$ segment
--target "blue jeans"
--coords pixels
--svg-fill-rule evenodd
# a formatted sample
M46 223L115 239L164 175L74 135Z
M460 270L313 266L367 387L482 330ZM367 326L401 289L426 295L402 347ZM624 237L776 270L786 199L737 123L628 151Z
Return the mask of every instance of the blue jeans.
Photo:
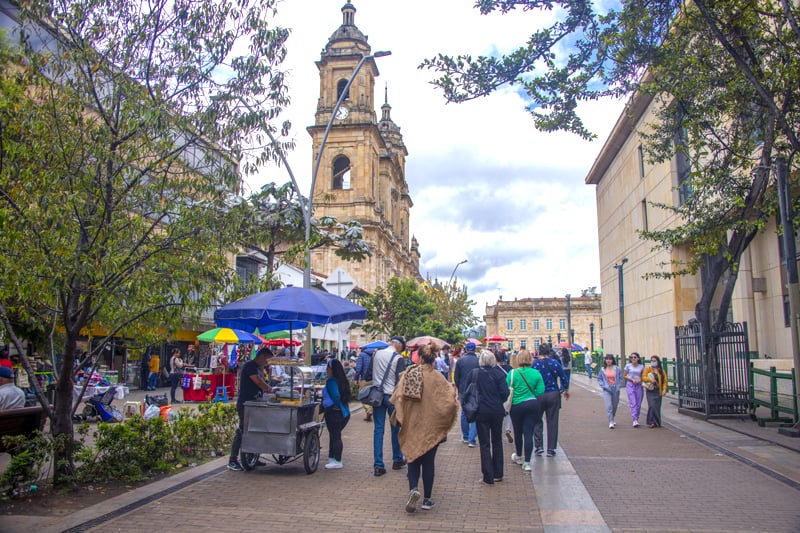
M475 422L468 423L466 417L462 409L461 416L461 423L462 439L466 441L471 444L475 444L477 436L477 427Z
M374 467L385 468L383 457L383 445L384 429L386 424L387 410L389 415L394 411L393 405L389 401L390 395L384 394L383 404L373 408L373 422L374 428L373 439ZM390 424L390 430L392 450L392 458L393 462L400 462L404 460L398 438L399 428Z
M593 379L592 378L592 369L591 364L586 364L585 366L588 376L589 380Z
M148 388L151 390L156 390L158 383L158 373L156 372L151 372L148 377Z

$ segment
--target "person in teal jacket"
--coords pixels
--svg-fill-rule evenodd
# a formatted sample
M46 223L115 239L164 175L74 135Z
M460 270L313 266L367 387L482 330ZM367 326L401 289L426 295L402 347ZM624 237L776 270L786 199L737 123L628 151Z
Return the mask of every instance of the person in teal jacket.
M530 367L533 361L531 353L526 349L522 349L517 356L517 361L518 368L513 369L506 377L507 384L512 391L512 404L510 415L514 430L514 443L517 451L511 455L511 460L517 464L521 464L523 471L531 471L530 463L534 445L533 432L536 422L541 419L542 413L540 403L537 398L545 392L545 384L539 371Z
M327 365L327 378L323 393L322 406L325 412L325 421L329 436L329 460L325 467L327 469L339 469L343 468L342 459L343 448L342 431L349 421L350 417L349 404L351 400L351 391L347 377L341 362L335 358L330 360Z

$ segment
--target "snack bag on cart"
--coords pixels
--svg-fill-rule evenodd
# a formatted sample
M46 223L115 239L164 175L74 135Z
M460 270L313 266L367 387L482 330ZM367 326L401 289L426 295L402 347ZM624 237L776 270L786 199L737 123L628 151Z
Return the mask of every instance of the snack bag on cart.
M192 385L192 379L190 375L186 374L184 374L182 379L181 388L187 390L185 389L190 389Z
M203 379L200 375L196 375L193 379L192 384L192 389L195 390L200 390L201 388Z

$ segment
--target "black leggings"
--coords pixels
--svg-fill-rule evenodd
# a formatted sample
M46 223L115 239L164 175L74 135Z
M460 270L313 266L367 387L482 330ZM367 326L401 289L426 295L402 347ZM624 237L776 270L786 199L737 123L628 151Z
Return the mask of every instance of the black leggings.
M432 448L432 449L408 464L408 470L409 490L417 489L420 476L422 473L423 495L426 500L431 497L435 473L435 456L438 448L438 444Z
M329 457L341 462L343 452L342 431L349 421L350 416L344 417L340 409L327 408L325 411L325 420L329 435Z
M178 387L181 383L183 379L183 374L173 373L169 375L170 379L171 386L170 393L170 399L173 403L176 402L175 392Z
M524 462L530 462L534 445L533 438L533 432L535 424L542 416L541 408L537 399L531 399L517 404L512 405L510 415L514 430L514 442L517 456L524 456Z

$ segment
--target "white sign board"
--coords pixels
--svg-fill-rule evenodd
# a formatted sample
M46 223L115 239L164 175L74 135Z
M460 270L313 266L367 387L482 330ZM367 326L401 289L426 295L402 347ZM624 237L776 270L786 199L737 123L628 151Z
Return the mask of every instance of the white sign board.
M333 271L321 285L330 293L345 298L356 287L356 282L343 268L339 267Z

